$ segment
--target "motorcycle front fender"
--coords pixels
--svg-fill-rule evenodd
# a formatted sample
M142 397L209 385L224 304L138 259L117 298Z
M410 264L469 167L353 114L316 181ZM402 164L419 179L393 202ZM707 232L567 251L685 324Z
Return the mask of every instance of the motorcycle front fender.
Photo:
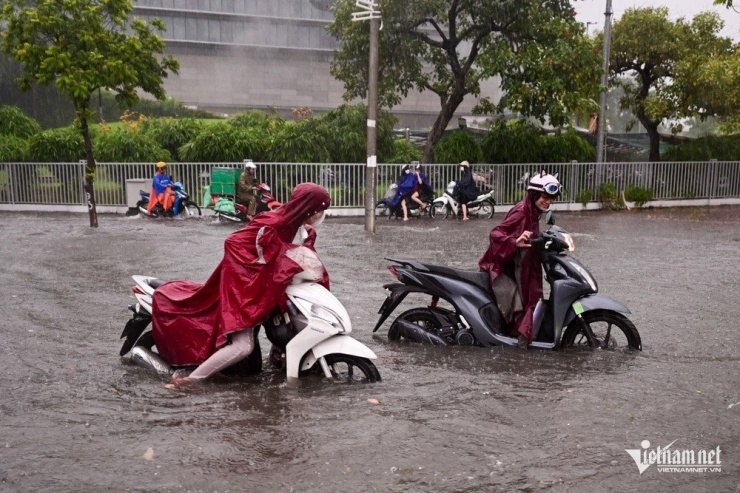
M555 341L559 341L561 335L562 329L568 326L579 313L583 313L595 310L604 310L627 314L631 314L630 310L620 302L599 294L593 294L579 298L572 303L567 310L562 324L557 329L555 336ZM573 305L580 305L577 312Z
M376 332L386 319L405 298L409 293L418 292L427 293L426 289L414 286L410 286L400 283L393 283L382 286L386 289L390 291L383 304L378 312L381 315L372 332Z
M343 354L372 359L377 359L375 353L362 343L348 335L343 334L339 334L321 342L312 348L306 355L300 367L300 371L304 371L310 369L315 363L320 358L330 354ZM289 372L288 377L298 378L298 374L291 375Z
M449 205L449 200L446 196L442 196L434 199L433 204L438 204L436 203L447 205Z

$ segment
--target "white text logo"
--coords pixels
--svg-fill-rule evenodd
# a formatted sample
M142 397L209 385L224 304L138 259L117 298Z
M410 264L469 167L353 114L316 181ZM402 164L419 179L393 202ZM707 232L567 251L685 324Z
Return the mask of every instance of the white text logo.
M682 450L670 449L677 439L666 446L649 450L651 443L647 440L642 440L640 449L624 449L633 458L641 474L652 465L655 464L659 472L721 472L721 463L720 456L721 450L719 446L715 449L694 451L695 450Z

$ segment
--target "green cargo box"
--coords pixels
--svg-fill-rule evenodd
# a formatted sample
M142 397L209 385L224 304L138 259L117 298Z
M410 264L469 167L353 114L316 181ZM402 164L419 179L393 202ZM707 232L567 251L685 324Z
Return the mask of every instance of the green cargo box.
M235 195L236 190L239 177L241 173L241 168L234 168L214 167L211 172L211 181L210 190L211 194L222 195Z

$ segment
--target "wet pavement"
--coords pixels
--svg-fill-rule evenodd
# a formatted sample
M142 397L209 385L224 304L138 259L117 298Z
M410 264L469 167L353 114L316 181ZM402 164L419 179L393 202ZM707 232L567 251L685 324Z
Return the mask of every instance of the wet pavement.
M158 220L101 214L99 229L89 229L86 214L0 213L0 321L0 396L0 491L66 492L132 491L177 492L297 491L462 492L497 491L740 491L740 357L738 329L740 290L740 206L629 212L557 213L558 224L575 235L577 257L596 277L601 293L628 305L643 341L642 353L516 350L460 347L436 348L387 341L388 322L376 335L371 332L385 294L381 285L392 281L383 257L406 257L473 270L501 213L486 221L379 220L376 235L365 233L362 219L329 219L320 227L317 248L331 275L333 291L346 306L354 324L353 335L376 351L382 383L347 387L309 378L298 388L286 386L284 375L268 366L262 374L239 380L221 379L183 391L165 389L166 379L119 360L120 336L132 301L132 273L204 281L220 260L223 240L236 227L212 223L212 219ZM654 464L641 473L626 449L640 450L645 439L647 452L670 444L673 451L720 450L721 472L660 472ZM424 304L423 298L408 298L401 309Z

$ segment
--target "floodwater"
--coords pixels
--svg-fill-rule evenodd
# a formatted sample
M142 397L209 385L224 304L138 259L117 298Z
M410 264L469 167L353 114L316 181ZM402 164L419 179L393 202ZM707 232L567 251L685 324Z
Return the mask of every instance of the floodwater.
M262 374L239 380L220 379L185 390L167 390L165 378L119 360L119 336L130 312L132 273L204 281L220 260L223 240L236 227L212 223L212 219L160 220L101 214L99 229L89 229L86 214L0 213L0 327L0 408L0 491L115 492L301 492L660 491L740 491L740 357L738 329L740 289L740 206L626 212L573 212L557 214L558 224L575 235L577 257L593 272L602 293L627 304L644 343L642 353L519 350L514 348L427 347L387 341L388 322L375 335L371 332L385 294L381 284L393 281L382 257L406 257L473 270L501 213L487 220L379 220L376 234L365 233L363 219L328 219L319 229L317 248L331 274L333 291L346 306L354 324L353 335L376 352L382 383L350 386L309 379L297 388L285 384L285 376L268 365ZM672 451L720 451L721 472L660 472L654 463L641 473L626 449L640 450L647 439L646 453L673 443ZM423 303L424 299L408 299L400 309Z

